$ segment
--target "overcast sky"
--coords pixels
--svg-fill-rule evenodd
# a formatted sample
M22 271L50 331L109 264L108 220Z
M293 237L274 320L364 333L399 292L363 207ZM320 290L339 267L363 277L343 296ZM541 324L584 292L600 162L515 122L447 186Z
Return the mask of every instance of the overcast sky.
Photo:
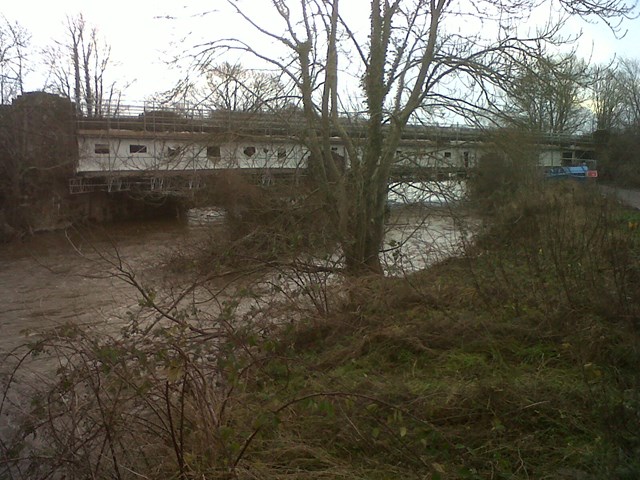
M165 62L198 39L213 38L232 31L234 27L222 13L213 13L204 17L196 14L206 11L214 11L222 5L222 0L60 0L53 1L39 0L3 0L3 5L0 11L9 21L17 21L32 34L32 48L37 51L51 42L53 38L61 38L64 34L65 18L82 12L87 22L96 26L112 46L112 59L117 63L112 72L120 84L132 83L125 96L129 103L140 102L146 97L156 92L171 88L180 74L171 70ZM629 31L624 39L618 41L612 32L601 22L591 24L580 21L572 21L572 28L583 30L583 36L579 43L579 54L596 62L602 62L616 55L624 57L640 57L640 19L626 21L623 27ZM44 80L42 74L35 73L28 75L26 89L33 90L40 88ZM259 16L270 0L245 0ZM348 6L348 0L343 0L343 5Z

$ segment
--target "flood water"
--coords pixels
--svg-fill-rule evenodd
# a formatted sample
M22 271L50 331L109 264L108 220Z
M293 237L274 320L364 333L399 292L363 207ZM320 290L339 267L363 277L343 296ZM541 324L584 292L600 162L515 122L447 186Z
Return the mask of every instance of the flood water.
M79 323L99 323L107 320L118 310L138 301L134 288L108 272L120 259L142 275L173 249L190 240L194 234L193 229L176 221L156 221L142 223L128 223L81 231L73 230L40 234L17 242L0 246L0 304L2 308L0 315L0 354L4 354L24 340L23 332L53 326L62 322L73 321Z
M135 272L135 280L146 286L161 285L168 277L172 283L175 279L163 265L178 252L188 251L191 244L207 241L224 227L224 217L218 212L196 211L184 223L175 220L122 223L89 229L39 234L11 244L0 245L0 358L8 361L0 366L0 376L8 375L17 358L12 352L34 339L38 332L69 322L97 326L100 332L117 333L125 321L127 311L139 308L140 292L117 275L119 271ZM467 234L460 221L448 212L435 210L428 215L420 208L392 208L383 253L384 267L388 275L403 275L459 252ZM28 400L41 382L49 380L56 358L30 358L28 369L22 368L13 381L9 395L0 407L0 443L17 428L16 420L29 404ZM262 280L264 292L271 292L275 282L287 282L279 276L267 274ZM281 283L279 291L302 287L294 282L290 285ZM324 280L329 284L338 278L330 273Z
M112 274L120 261L127 270L135 271L138 279L151 284L159 274L158 264L186 246L205 237L212 228L222 228L222 222L219 215L199 216L187 223L172 220L117 224L83 231L73 230L40 234L15 243L0 246L0 356L25 341L25 333L69 321L84 324L105 323L138 302L140 293L134 288ZM440 213L426 217L421 209L404 209L391 211L383 258L388 274L398 275L413 271L459 251L464 237L458 221L448 214Z

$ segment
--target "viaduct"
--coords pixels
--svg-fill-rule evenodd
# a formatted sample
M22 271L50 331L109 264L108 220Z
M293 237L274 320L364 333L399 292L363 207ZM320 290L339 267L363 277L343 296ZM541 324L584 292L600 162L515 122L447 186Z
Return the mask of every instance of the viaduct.
M0 185L0 208L7 212L9 207L30 209L31 224L39 214L43 224L53 223L69 216L101 221L134 215L154 198L167 202L167 198L184 195L199 188L223 172L234 171L264 185L284 181L297 181L306 175L309 153L297 139L304 122L296 111L278 114L224 112L199 109L169 109L150 106L134 107L119 105L104 106L99 116L78 116L70 100L40 92L24 94L0 111L0 172L5 177ZM407 128L397 152L397 160L392 173L397 180L427 180L466 176L483 153L491 146L490 133L474 128L412 125ZM558 166L593 159L593 143L590 136L542 135L535 139L541 167ZM336 134L331 149L348 163L343 145ZM356 139L364 134L356 120L349 128Z

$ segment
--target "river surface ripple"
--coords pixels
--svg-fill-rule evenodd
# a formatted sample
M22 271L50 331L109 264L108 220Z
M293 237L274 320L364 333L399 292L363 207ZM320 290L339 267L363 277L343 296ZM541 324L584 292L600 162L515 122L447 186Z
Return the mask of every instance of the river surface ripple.
M224 228L221 216L199 212L186 223L175 220L135 222L62 232L43 233L11 244L0 244L0 359L9 360L0 366L0 380L7 380L16 359L11 353L29 341L31 335L67 322L86 325L97 325L101 333L118 331L128 310L136 311L141 294L133 287L114 275L114 265L121 261L125 270L133 272L142 284L150 286L166 284L167 272L161 265L177 252L190 251L190 245L211 241L210 236ZM388 275L401 275L423 268L429 264L460 252L463 244L469 237L468 221L461 220L444 211L436 211L426 217L420 208L403 208L391 210L384 246L383 263ZM40 383L48 381L57 359L38 357L29 362L29 368L22 368L12 383L12 387L0 413L0 443L18 427L15 419L28 410L29 400ZM266 274L262 281L267 287L264 292L273 292L268 287L285 280L276 275ZM285 289L301 288L298 283L280 285ZM332 274L326 278L327 286L337 279Z
M25 341L25 332L51 327L69 321L81 324L95 324L108 321L138 302L139 294L135 289L107 272L107 261L122 261L140 276L152 284L157 271L157 265L175 251L206 236L210 226L167 220L111 225L90 230L44 233L12 244L0 245L0 356L5 354ZM392 212L385 242L384 264L388 273L398 275L415 270L458 252L465 237L458 222L450 215L440 213L425 218L419 210L409 209Z
M188 240L194 232L185 225L175 221L155 221L153 222L117 224L91 230L43 233L11 244L0 245L0 355L4 354L25 340L24 333L30 330L52 327L60 323L71 321L79 323L98 323L107 319L118 309L137 302L136 290L107 272L106 261L117 261L116 250L122 260L141 273L158 262L161 257Z

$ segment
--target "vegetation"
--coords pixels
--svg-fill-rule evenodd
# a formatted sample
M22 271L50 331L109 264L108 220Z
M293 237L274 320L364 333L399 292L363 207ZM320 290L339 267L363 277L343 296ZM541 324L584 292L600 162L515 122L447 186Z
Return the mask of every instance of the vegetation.
M140 288L140 310L129 312L121 332L96 332L72 325L57 328L12 357L23 366L36 359L56 358L56 372L47 388L37 387L12 444L2 445L3 468L17 479L64 475L68 478L268 478L537 479L638 478L640 441L639 348L640 269L638 215L621 210L586 187L557 183L534 193L519 191L499 209L465 254L404 278L363 277L340 285L312 276L290 289L293 276L278 268L254 281L235 280L236 289L224 289L230 278L224 270L173 294L144 284L115 258L107 257L115 274ZM2 410L14 408L5 396ZM319 308L321 295L330 300Z
M9 21L3 14L0 18L0 105L5 105L11 99L23 93L23 74L26 67L31 36L19 23Z
M66 18L64 37L49 44L43 52L44 61L49 70L49 76L47 90L73 100L79 116L98 117L111 113L112 103L119 102L121 93L116 86L116 82L108 83L106 74L114 62L110 59L111 47L99 33L96 27L87 23L81 13L76 16Z
M586 99L589 76L586 63L578 59L573 55L549 56L541 52L536 56L525 55L515 62L509 74L512 80L503 86L506 94L503 100L504 104L498 108L500 113L498 117L503 124L511 125L526 131L535 132L565 134L575 134L579 131L584 131L590 113L583 105Z
M289 478L542 479L636 478L640 475L639 312L640 296L639 217L619 209L588 187L571 184L541 185L531 180L536 151L522 152L523 141L508 139L520 149L515 154L498 147L482 160L485 169L510 175L477 177L470 190L477 198L488 197L492 215L462 256L401 278L383 277L379 255L383 243L390 173L402 133L410 119L425 119L441 108L461 115L493 115L472 99L489 97L508 76L517 55L533 63L522 66L519 117L539 117L525 94L536 69L555 79L553 61L535 64L541 44L554 43L559 26L551 23L534 38L510 36L519 22L532 13L532 4L483 1L468 12L448 1L369 1L370 27L363 37L348 25L337 1L304 0L297 11L281 0L271 2L281 30L264 29L236 0L226 3L249 25L270 40L267 54L236 38L206 45L201 67L223 50L250 52L278 69L282 78L245 76L243 90L237 92L239 71L234 65L217 72L218 96L247 111L266 111L262 98L240 97L262 88L288 108L302 105L302 140L310 151L316 179L304 196L267 196L229 176L227 188L216 191L228 207L230 229L222 236L212 236L202 264L187 255L170 263L167 285L132 272L118 252L96 252L100 269L135 287L141 298L111 331L69 324L40 333L4 360L11 367L0 402L0 413L18 422L0 446L1 475L11 478L285 479ZM98 115L102 88L90 80L89 59L109 58L80 19L69 21L71 64L59 66L63 89L87 115ZM617 0L603 1L558 2L569 13L594 13L606 19L630 16L634 8ZM499 17L499 37L450 35L444 33L448 16L481 21ZM357 113L348 117L338 84L346 73L358 78ZM533 130L568 128L571 107L563 119L543 122ZM349 170L330 148L337 135L348 152ZM351 54L360 63L350 72L338 60ZM351 121L363 127L357 136L346 125ZM274 42L287 52L271 55ZM280 99L282 90L298 99ZM333 259L337 244L343 258ZM450 85L466 85L465 94ZM578 97L571 89L568 105Z
M471 6L443 0L393 1L372 0L362 3L363 13L370 21L364 30L348 14L340 1L305 0L298 3L273 0L268 7L274 18L260 18L246 3L228 0L225 7L245 28L238 28L235 38L214 39L197 50L198 66L204 70L227 53L247 55L275 71L290 88L285 88L301 107L304 119L301 140L320 167L316 178L345 257L346 267L354 274L382 273L379 252L383 244L389 176L403 132L409 122L431 121L439 116L458 119L493 118L495 112L486 102L523 72L538 76L533 65L538 60L550 73L543 78L560 79L553 74L560 67L552 61L541 60L545 47L563 43L558 34L566 15L594 15L612 24L608 19L625 18L633 13L634 7L618 0L606 1L553 2L552 17L532 33L517 29L523 19L532 16L537 5L525 2L510 4L489 0ZM544 121L539 126L556 132L570 123L568 117L576 102L572 72L566 82L570 92L548 97L552 103L564 100L562 119L547 120L549 109L545 100ZM331 149L332 141L336 136L344 146L351 169L342 170ZM463 21L467 27L464 36L452 33ZM524 77L524 87L510 92L516 97L530 86ZM355 135L348 126L354 122L362 127ZM528 100L519 95L521 111Z
M466 184L469 199L476 207L478 211L492 212L500 208L507 202L511 202L516 195L526 191L530 192L538 186L542 175L539 165L539 149L530 133L516 129L504 129L496 131L492 134L486 134L491 146L479 159Z
M640 187L640 159L639 155L640 139L640 129L632 127L620 131L598 132L597 136L598 146L598 168L604 182L611 183L618 186L636 188Z
M593 67L591 74L591 84L593 107L597 130L593 135L597 144L598 168L603 180L619 186L637 188L640 184L640 173L638 169L638 146L640 134L640 65L637 60L623 58L608 65Z

